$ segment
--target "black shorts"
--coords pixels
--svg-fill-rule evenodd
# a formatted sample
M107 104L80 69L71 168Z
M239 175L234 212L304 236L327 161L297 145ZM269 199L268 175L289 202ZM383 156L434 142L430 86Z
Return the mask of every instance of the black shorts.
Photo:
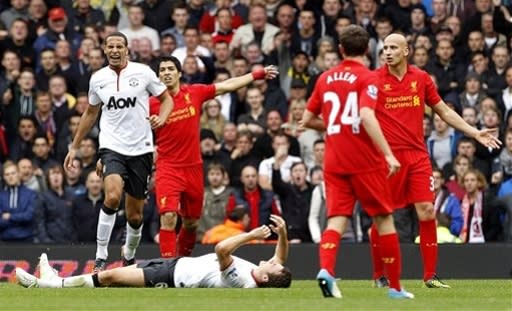
M174 277L174 272L176 264L180 257L176 258L164 259L154 259L141 262L137 264L137 268L143 269L145 287L168 287L175 288Z
M145 199L147 195L149 181L151 177L153 162L153 153L148 153L136 156L126 156L108 149L100 149L99 154L103 167L103 176L105 177L112 174L118 174L124 179L124 189L128 194L137 199Z

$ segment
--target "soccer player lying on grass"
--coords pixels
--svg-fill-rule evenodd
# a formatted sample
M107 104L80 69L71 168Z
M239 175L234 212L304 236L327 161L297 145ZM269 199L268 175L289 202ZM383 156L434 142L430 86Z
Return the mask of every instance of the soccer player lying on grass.
M57 288L78 287L199 287L226 288L289 287L291 282L291 274L289 269L283 266L288 256L288 246L286 224L282 218L272 214L270 218L273 224L268 226L264 225L254 229L249 232L234 236L218 243L215 248L215 253L208 254L198 257L184 257L148 260L134 265L102 271L96 274L87 274L64 278L59 277L48 263L46 253L41 255L39 264L40 279L20 268L16 268L16 277L19 283L25 287ZM262 240L268 237L272 231L279 235L274 255L269 261L261 261L258 266L241 258L231 255L237 248L254 239Z

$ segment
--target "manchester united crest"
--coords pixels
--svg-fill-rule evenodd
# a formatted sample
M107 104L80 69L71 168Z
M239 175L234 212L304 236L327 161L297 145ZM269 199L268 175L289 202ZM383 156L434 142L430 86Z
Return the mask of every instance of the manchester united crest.
M139 80L136 78L132 78L129 80L129 84L131 87L135 87L139 85Z

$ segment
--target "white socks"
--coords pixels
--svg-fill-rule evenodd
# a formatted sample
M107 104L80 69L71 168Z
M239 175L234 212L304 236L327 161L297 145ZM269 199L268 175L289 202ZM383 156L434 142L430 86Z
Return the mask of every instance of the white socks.
M116 217L116 213L111 214L107 214L101 209L100 211L97 229L97 244L96 259L100 258L106 260L108 256L108 246L115 221Z
M92 275L88 274L86 275L82 275L64 278L57 277L49 279L38 279L38 287L43 288L62 288L83 287L87 287L91 288L94 287L93 278L92 280Z
M86 287L91 288L95 287L93 282L92 275L88 274L89 275L82 275L64 278L62 282L62 284L64 288L73 287Z
M143 226L143 224L142 223L138 229L133 229L127 221L126 226L126 241L123 247L124 255L123 253L125 260L130 260L134 258L135 257L135 253L141 239L141 234Z

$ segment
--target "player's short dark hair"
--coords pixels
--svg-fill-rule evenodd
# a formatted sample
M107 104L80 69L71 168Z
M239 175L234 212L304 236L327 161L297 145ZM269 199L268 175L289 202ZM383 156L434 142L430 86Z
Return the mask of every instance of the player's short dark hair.
M121 37L123 40L126 47L128 47L128 40L125 34L121 33L123 32L116 31L116 32L111 33L106 36L104 40L105 44L107 42L110 37Z
M160 71L160 66L162 62L166 62L168 61L172 62L175 66L178 72L182 73L182 67L180 62L176 57L172 56L163 56L162 58L161 56L159 60L158 71Z
M361 56L365 54L368 48L369 36L368 32L360 26L356 25L349 25L343 29L339 37L341 46L345 55L348 56Z
M265 288L286 288L290 287L292 279L292 275L290 269L287 267L283 267L283 269L278 273L272 274L268 274L268 281L263 283L258 284L258 287Z

